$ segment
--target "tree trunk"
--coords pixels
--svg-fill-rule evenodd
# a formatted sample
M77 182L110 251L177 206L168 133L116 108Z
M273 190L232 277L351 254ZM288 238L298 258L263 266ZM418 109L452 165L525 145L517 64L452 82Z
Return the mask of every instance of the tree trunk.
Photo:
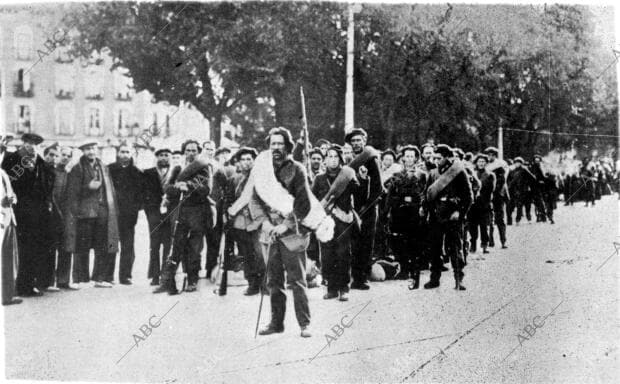
M220 147L221 143L221 128L222 116L223 115L219 114L218 115L211 118L209 122L210 124L210 134L211 138L215 143L216 147Z

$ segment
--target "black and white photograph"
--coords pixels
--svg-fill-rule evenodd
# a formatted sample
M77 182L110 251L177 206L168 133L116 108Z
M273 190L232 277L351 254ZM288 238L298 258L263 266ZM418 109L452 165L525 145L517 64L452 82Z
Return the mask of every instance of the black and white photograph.
M119 1L0 1L0 246L1 250L0 381L8 383L154 383L158 384L351 383L620 383L620 9L614 1L365 1Z

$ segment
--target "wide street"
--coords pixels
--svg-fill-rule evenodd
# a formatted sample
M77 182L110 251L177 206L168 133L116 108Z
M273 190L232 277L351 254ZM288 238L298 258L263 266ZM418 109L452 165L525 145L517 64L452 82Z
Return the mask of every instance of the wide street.
M322 300L323 287L309 290L314 337L307 339L300 338L290 294L285 334L253 338L260 297L244 297L242 286L230 287L226 297L214 296L212 284L201 278L198 292L173 296L151 294L146 275L148 240L143 216L137 230L137 258L134 268L134 285L106 289L86 288L76 292L47 293L44 297L27 299L20 305L5 307L6 371L8 379L39 380L186 383L374 382L613 383L620 377L620 329L618 272L619 256L614 242L619 242L617 196L606 196L591 209L580 202L569 208L559 203L555 224L526 222L508 227L508 250L493 249L481 260L481 252L470 255L464 283L468 290L457 293L451 271L443 274L440 289L409 291L404 281L372 283L370 292L351 291L349 303ZM269 300L266 296L262 316L262 325L269 320ZM147 329L148 322L159 327ZM429 279L425 272L422 283Z

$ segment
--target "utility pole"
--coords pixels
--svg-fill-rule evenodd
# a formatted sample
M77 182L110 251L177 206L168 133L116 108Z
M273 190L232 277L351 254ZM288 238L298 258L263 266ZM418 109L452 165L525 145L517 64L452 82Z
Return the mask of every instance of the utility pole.
M345 110L345 134L351 131L354 127L354 105L353 82L354 60L354 14L361 11L361 5L357 4L349 4L348 9L347 47L346 76Z
M501 118L500 119L500 124L498 130L498 152L499 159L502 159L503 161L503 130Z

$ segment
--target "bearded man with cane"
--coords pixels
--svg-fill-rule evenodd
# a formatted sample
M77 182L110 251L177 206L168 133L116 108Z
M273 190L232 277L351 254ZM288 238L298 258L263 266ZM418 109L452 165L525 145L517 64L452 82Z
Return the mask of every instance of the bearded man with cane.
M292 159L293 142L289 129L278 127L271 130L268 135L269 151L262 152L256 159L248 180L241 195L228 211L232 216L247 205L252 219L261 223L262 232L261 237L263 243L268 243L267 268L267 278L271 304L271 322L258 333L264 335L283 332L286 305L285 270L288 284L292 286L295 314L303 337L310 337L310 313L306 291L307 286L305 273L306 255L310 232L313 231L320 242L327 242L333 237L334 223L311 192L304 165Z

